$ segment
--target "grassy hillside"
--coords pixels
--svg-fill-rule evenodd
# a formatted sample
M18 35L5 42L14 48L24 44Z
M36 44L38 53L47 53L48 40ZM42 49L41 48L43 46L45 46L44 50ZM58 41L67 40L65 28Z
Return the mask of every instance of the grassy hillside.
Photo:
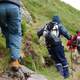
M37 44L36 43L38 39L37 40L36 32L39 27L44 24L48 21L51 20L52 16L57 15L59 15L61 19L61 20L65 27L69 30L71 34L75 34L75 31L80 28L80 17L79 19L80 15L80 12L68 5L64 3L59 1L60 0L22 0L27 10L30 12L33 19L33 23L31 27L32 28L27 29L30 31L26 31L28 32L26 33L31 32L32 36L32 44L33 48L37 55L38 54L40 56L47 55L48 52L47 51L45 48L44 44L43 46L43 41L41 45ZM52 79L57 80L62 80L61 76L59 76L59 75L53 65L52 67L48 68L44 68L40 67L43 69L38 68L39 72L47 76L49 80L54 80ZM71 54L67 53L66 54L68 61L69 63L70 61L70 55ZM66 40L63 39L63 43L65 46L66 41L65 43ZM70 79L72 78L68 79L68 80L72 80ZM66 52L66 47L65 50Z
M61 76L57 72L54 66L52 66L48 68L44 68L41 62L42 57L47 55L48 53L46 47L45 49L44 41L41 40L41 44L38 43L38 38L36 34L37 29L46 22L51 20L52 16L57 15L59 15L61 19L61 20L64 25L71 33L75 34L75 32L78 28L79 30L80 24L80 12L73 8L68 5L64 4L66 3L61 2L58 0L22 0L27 10L30 12L33 19L33 24L31 25L26 24L25 20L23 20L22 25L23 30L24 34L23 39L23 43L22 48L24 49L26 48L25 43L26 45L26 41L30 41L31 47L30 45L30 50L33 50L34 53L38 55L37 56L35 60L37 71L47 76L49 80L62 80ZM1 33L0 38L0 53L2 53L3 58L0 59L1 63L0 61L0 70L3 70L5 67L6 59L7 61L8 63L9 58L8 53L9 53L7 49L5 48L6 44L5 46L5 40L3 36L2 35ZM29 64L25 64L28 66L33 69L35 68ZM25 59L27 59L28 61L28 58L31 63L32 59L30 57ZM70 61L69 55L67 55L68 60ZM63 42L65 46L65 41L63 38ZM70 80L72 79L67 79ZM66 51L66 48L65 49Z
M40 1L36 0L22 0L26 8L28 9L32 16L34 21L37 22L35 23L39 25L42 24L47 21L51 19L53 15L59 15L60 16L63 23L68 29L69 30L73 32L77 29L79 29L80 24L80 20L79 15L80 17L80 12L73 8L68 5L67 5L62 2L59 1L61 0L38 0Z

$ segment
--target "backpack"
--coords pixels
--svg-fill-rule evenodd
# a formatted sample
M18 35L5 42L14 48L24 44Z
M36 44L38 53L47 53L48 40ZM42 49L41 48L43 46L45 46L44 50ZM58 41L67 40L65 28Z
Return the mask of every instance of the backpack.
M53 36L58 37L59 35L59 25L57 23L51 22L47 24L46 25L44 28L43 36L45 32L47 35L49 33Z
M43 35L45 36L46 40L48 43L56 45L58 42L61 42L59 35L59 25L57 23L51 22L47 24L44 29Z

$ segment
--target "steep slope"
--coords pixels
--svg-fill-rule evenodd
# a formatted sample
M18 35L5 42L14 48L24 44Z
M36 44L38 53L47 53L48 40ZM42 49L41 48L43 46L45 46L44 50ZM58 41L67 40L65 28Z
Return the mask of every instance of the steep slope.
M57 15L59 15L61 18L62 22L66 28L70 31L71 34L75 34L75 31L78 30L79 30L80 22L80 18L79 20L80 14L80 12L75 9L72 7L64 3L59 1L60 0L25 0L27 1L23 0L22 0L25 6L31 14L31 15L33 19L33 23L31 28L29 28L30 31L32 35L32 44L34 51L41 56L46 55L47 51L45 48L45 47L42 43L41 45L37 44L36 43L38 39L37 38L36 34L37 28L38 28L42 25L46 23L47 21L51 20L52 16ZM39 67L40 72L46 75L48 75L46 76L50 79L59 80L63 79L58 75L60 74L56 73L56 69L52 67L48 68L50 69L47 68L43 69L45 68L41 69ZM70 55L71 54L67 53L67 58L70 63ZM66 43L65 41L67 40L63 40L63 44L65 45ZM68 80L72 80L70 79L72 78L68 79ZM65 50L66 52L66 47Z
M65 24L66 27L71 31L75 31L77 29L79 29L80 24L80 20L79 15L80 17L80 12L73 8L68 5L64 4L66 3L61 2L58 0L38 0L40 1L36 0L22 0L25 6L30 12L33 18L34 21L35 19L37 23L38 22L39 25L39 22L45 23L43 22L51 19L53 15L59 15L61 17L63 24ZM76 29L75 28L76 26Z
M54 67L55 66L52 66L48 68L44 68L41 62L41 61L44 55L45 57L48 53L46 49L43 40L40 45L38 42L38 39L36 35L36 32L38 28L46 22L50 20L51 20L52 16L55 15L59 15L61 18L62 22L71 33L75 34L75 32L78 28L79 30L80 22L80 12L73 8L68 5L64 4L66 3L61 2L58 0L22 0L22 1L24 4L26 8L30 13L32 17L33 21L32 25L30 25L26 24L26 22L24 19L22 23L23 33L24 31L23 45L22 47L23 49L27 47L25 44L26 44L26 40L28 42L29 40L30 44L30 48L34 51L32 52L37 54L37 56L35 60L37 71L47 76L49 80L62 80L62 77L59 75ZM5 68L6 60L8 61L9 57L7 53L9 53L7 49L5 47L5 41L3 36L2 35L1 33L0 38L0 53L5 54L3 57L5 58L2 59L1 57L0 62L1 60L0 65L0 70L3 70ZM31 64L26 64L26 65L33 69L34 69L33 66L31 67ZM32 57L26 58L30 60L30 62L32 62L32 58L30 58ZM67 55L68 60L70 61L70 60L69 56L71 55ZM65 46L65 42L63 39L64 44ZM69 80L71 80L70 78ZM66 48L65 49L66 51Z

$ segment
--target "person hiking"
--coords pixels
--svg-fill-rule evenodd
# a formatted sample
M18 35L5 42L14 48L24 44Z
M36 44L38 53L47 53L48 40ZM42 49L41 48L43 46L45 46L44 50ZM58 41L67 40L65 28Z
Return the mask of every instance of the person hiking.
M56 67L57 69L61 74L64 78L68 78L69 76L69 72L67 60L65 57L64 50L64 48L61 41L60 36L61 35L62 35L69 40L70 38L71 40L71 37L69 33L67 31L63 26L61 23L59 16L53 16L52 21L48 23L37 32L38 37L40 38L42 36L46 37L45 38L46 46L50 55L51 55L51 57L55 62Z
M0 0L0 25L2 32L5 37L6 41L6 47L10 49L11 56L10 67L17 69L22 65L19 63L20 56L21 58L20 54L21 42L22 38L21 25L21 20L20 5L20 0Z
M78 59L80 59L80 31L78 30L77 30L75 35L73 35L71 40L68 40L67 45L69 50L73 52L74 52L73 55L73 61L77 63L78 63ZM77 52L76 53L76 51L77 51Z

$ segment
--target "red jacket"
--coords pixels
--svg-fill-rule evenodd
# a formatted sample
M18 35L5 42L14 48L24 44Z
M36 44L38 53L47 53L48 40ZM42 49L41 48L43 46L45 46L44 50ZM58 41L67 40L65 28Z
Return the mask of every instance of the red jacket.
M78 48L77 47L77 39L80 39L80 33L79 31L76 35L72 36L71 40L68 40L67 45L68 46L70 50Z

